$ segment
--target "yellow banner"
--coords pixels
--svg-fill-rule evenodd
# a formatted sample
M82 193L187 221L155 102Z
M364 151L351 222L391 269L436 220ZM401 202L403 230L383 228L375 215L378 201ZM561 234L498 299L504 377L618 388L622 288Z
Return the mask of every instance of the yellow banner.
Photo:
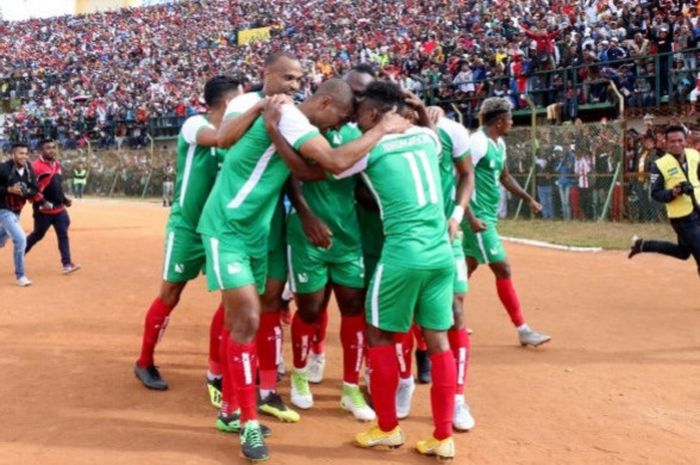
M268 40L270 37L270 33L271 27L263 27L238 31L238 44L241 45L249 43L255 41L264 40Z

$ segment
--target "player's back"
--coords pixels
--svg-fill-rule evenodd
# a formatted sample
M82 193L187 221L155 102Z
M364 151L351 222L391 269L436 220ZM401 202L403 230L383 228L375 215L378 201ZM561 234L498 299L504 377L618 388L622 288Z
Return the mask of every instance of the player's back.
M368 186L377 199L384 227L385 241L381 261L397 263L417 268L430 269L452 264L452 255L448 241L447 228L440 188L438 160L440 144L435 133L427 129L415 127L403 134L385 136L370 153L367 167L363 175Z
M265 129L263 117L259 117L241 139L228 150L224 158L221 174L218 178L203 211L198 231L211 236L228 235L236 237L248 247L251 254L266 251L266 245L272 214L282 186L289 174L289 169L276 152L271 140Z
M214 128L204 115L196 115L187 119L183 125L178 137L177 154L177 169L174 196L174 200L169 219L169 225L176 227L185 227L191 229L196 229L202 209L215 182L219 168L219 157L216 148L198 145L196 141L197 133L204 128Z

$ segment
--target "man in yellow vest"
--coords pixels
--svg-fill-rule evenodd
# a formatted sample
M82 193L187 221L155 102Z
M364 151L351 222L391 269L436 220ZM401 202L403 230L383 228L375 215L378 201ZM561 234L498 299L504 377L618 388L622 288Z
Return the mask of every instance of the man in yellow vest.
M87 178L87 171L83 162L79 162L73 170L73 189L75 198L81 199L86 184Z
M654 200L664 203L672 226L678 237L677 244L671 242L643 240L637 236L633 237L629 258L641 252L654 252L686 260L692 255L696 262L700 274L700 208L697 203L700 196L700 182L699 178L700 162L700 153L693 149L686 148L686 134L683 126L669 126L665 131L667 153L653 163L651 174L651 195Z

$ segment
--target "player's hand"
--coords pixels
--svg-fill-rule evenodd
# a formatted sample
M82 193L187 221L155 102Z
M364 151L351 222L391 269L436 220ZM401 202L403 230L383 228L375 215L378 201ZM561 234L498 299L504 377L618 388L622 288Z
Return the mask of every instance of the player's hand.
M22 194L23 196L22 191L19 183L15 183L17 184L11 186L7 188L7 192L11 193L12 194L21 196Z
M461 229L461 227L458 221L456 220L452 218L451 217L448 221L448 229L450 242L452 242L457 234Z
M41 210L50 210L54 208L54 206L51 202L47 201L45 201L41 204L40 209Z
M276 94L274 95L267 98L267 99L269 103L276 105L293 104L294 102L293 98L290 96L286 94Z
M71 207L72 205L72 200L70 198L66 197L64 199L64 205L67 207Z
M488 226L487 225L484 221L480 219L475 217L470 217L469 220L470 226L472 230L474 233L478 233L482 232L486 230Z
M682 193L682 188L680 182L679 184L673 187L672 190L673 197L675 198L679 197Z
M328 249L332 246L332 233L325 223L313 214L307 214L300 217L303 229L310 243L317 247Z
M413 93L409 91L404 91L404 103L411 108L415 110L418 110L425 107L425 105L421 99Z
M262 113L264 120L266 128L277 128L279 124L281 117L281 109L282 105L280 104L278 99L268 98L266 101L263 112Z
M395 108L390 111L384 114L381 119L379 123L380 127L385 134L395 134L402 133L411 127L411 123L409 121L398 114Z
M439 120L441 118L445 116L445 112L444 111L441 107L437 106L429 106L431 107L427 107L426 111L429 118L431 122L435 125Z
M543 206L533 198L532 198L528 201L528 205L532 212L532 213L536 214L540 213L543 209Z

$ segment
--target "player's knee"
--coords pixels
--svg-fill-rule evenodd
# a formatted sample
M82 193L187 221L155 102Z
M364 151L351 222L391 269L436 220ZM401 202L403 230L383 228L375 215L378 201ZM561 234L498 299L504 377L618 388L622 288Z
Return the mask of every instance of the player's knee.
M492 265L492 269L495 275L498 279L506 279L511 277L511 268L508 262L505 261Z
M320 314L320 306L313 303L306 302L306 303L298 305L297 313L302 321L307 324L313 324L317 322Z
M235 309L226 308L226 319L232 323L230 329L233 340L243 343L247 343L254 340L259 326L259 310L253 305L242 305Z
M339 299L338 305L342 316L355 316L360 315L364 313L364 298L360 295L349 297L342 300L342 303Z
M171 309L177 306L179 302L181 293L183 287L177 283L163 282L160 292L159 297L163 303Z
M445 331L436 331L424 329L423 334L428 350L430 354L435 354L443 352L450 350L449 341L447 335Z

